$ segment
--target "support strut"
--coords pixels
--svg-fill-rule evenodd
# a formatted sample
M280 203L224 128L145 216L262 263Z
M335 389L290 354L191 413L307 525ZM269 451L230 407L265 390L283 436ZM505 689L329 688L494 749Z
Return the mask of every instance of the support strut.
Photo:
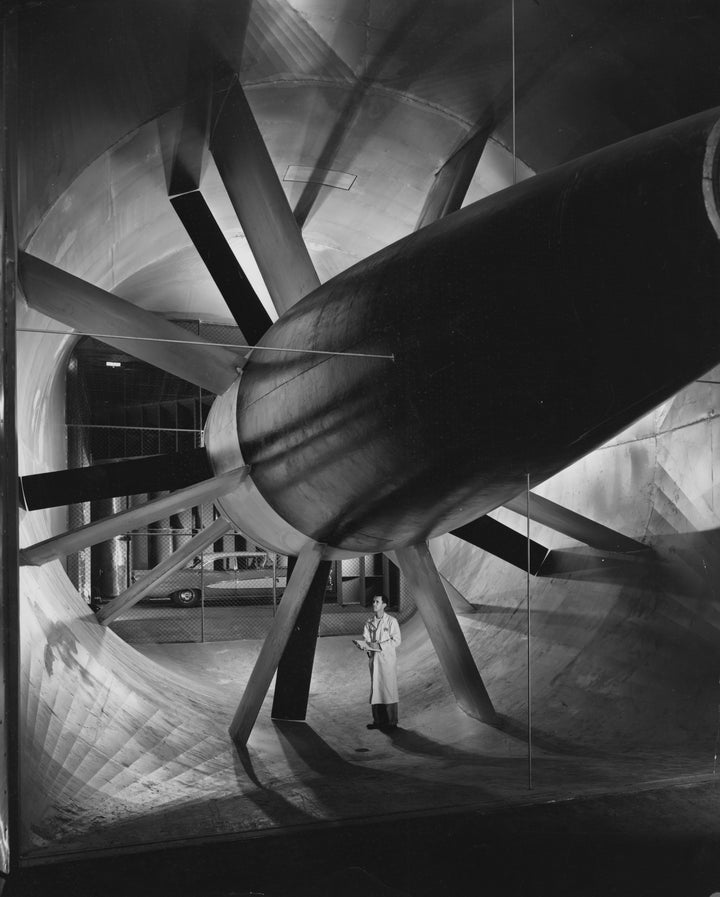
M441 665L461 709L470 716L488 724L495 724L497 720L495 711L437 570L426 543L419 544L396 550L396 558L410 588Z

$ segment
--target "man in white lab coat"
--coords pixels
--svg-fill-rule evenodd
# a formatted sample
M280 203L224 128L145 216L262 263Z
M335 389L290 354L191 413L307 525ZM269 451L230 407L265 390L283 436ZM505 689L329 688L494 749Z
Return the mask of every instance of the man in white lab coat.
M373 616L364 625L363 640L354 643L368 653L371 682L370 702L374 721L366 727L372 729L393 730L398 724L398 697L396 649L401 643L400 629L397 620L386 613L387 601L380 595L373 598Z

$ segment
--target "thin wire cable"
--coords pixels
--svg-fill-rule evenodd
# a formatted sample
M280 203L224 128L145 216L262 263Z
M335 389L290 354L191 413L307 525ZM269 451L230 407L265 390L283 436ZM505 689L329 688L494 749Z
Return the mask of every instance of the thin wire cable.
M511 28L512 32L511 45L512 67L512 145L513 167L513 185L517 184L517 167L516 144L516 34L515 11L515 0L511 0Z
M101 340L116 339L135 341L160 342L164 343L179 344L184 346L191 345L253 350L258 349L269 351L354 357L385 359L395 361L395 354L382 354L291 348L273 347L258 345L249 345L229 343L221 343L196 340L185 340L168 338L133 336L113 334L105 334L77 331L63 331L51 329L18 327L16 331L70 336L81 336L95 338Z
M197 433L202 434L203 429L160 426L122 425L106 424L72 423L66 423L65 428L86 429L94 428L106 430L129 430L138 431L182 433Z
M713 765L713 775L715 775L717 770L718 750L720 742L720 702L718 705L718 724L716 734L714 754Z
M532 746L532 679L531 656L531 620L530 597L530 570L531 558L529 498L530 490L530 475L528 471L526 483L526 544L527 548L526 579L527 640L527 717L528 739L528 789L533 790ZM516 124L516 33L515 0L511 0L512 96L512 145L513 167L513 186L517 183Z
M531 665L531 620L530 597L530 562L531 557L530 542L530 504L529 500L530 488L530 476L528 472L526 484L526 533L527 555L526 588L527 632L527 707L528 729L528 789L532 790L533 786L532 749L532 688Z

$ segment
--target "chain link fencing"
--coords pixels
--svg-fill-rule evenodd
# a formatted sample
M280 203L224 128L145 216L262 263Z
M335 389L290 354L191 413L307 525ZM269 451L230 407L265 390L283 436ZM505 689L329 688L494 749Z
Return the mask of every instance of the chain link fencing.
M231 532L157 583L136 603L109 625L120 637L132 644L196 642L265 638L284 594L287 578L287 558L252 545L240 532ZM166 528L159 526L121 535L74 556L74 577L79 590L92 607L110 604L128 588L149 575L154 567L191 539L195 531L178 527ZM319 636L360 634L375 595L382 594L388 599L389 610L403 623L416 609L411 595L404 589L400 571L390 559L380 554L332 562L324 599Z

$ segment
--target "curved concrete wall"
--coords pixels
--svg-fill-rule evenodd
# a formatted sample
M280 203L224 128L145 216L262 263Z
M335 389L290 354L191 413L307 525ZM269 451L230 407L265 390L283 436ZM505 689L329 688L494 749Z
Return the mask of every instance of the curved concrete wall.
M165 780L189 771L195 776L203 766L193 752L215 733L215 747L208 752L209 770L219 753L230 753L220 722L213 723L213 698L196 694L189 683L181 683L136 653L111 632L101 627L70 583L59 561L43 568L21 568L21 709L22 853L62 837L61 818L72 818L71 831L86 831L101 819L106 822L131 815L133 808L154 806L152 766L162 767ZM64 364L68 340L51 335L19 333L18 421L21 473L50 469L64 466ZM21 511L20 545L35 542L64 526L63 515ZM38 315L25 311L20 316L20 326L44 326ZM131 796L139 777L144 797Z
M695 383L603 447L537 489L538 493L646 543L653 551L636 555L605 555L532 524L530 536L557 550L558 573L552 578L533 578L530 584L532 673L537 729L579 745L662 750L676 744L710 762L716 734L720 635L720 490L717 449L720 427L717 410L720 386L720 368L706 376L713 384ZM526 578L523 574L449 535L435 542L434 554L444 575L477 609L471 620L473 649L500 711L518 722L525 719ZM525 519L502 509L492 515L525 533Z

